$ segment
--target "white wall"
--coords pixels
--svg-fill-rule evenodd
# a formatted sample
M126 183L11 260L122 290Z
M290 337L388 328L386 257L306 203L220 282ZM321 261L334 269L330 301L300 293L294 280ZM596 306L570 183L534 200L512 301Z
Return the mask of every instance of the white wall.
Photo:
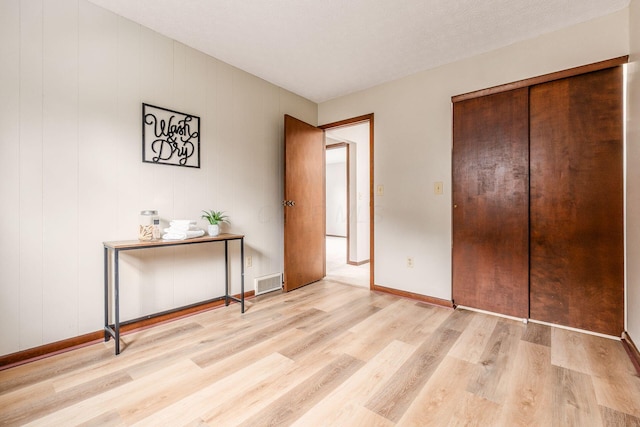
M332 157L340 157L343 161L328 163L326 165L326 235L347 237L347 178L346 151L346 147L330 149Z
M359 263L370 261L370 151L369 128L369 121L364 124L357 125L359 129L358 133L363 133L367 136L363 138L353 138L360 141L356 144L356 187L355 202L356 208L355 217L355 221L357 232L357 245L354 249L351 255L351 261Z
M0 325L0 355L9 353L100 330L103 322L103 287L102 241L136 238L139 210L158 209L162 219L187 218L199 219L201 209L225 210L233 223L226 231L246 234L246 252L253 257L253 266L246 271L246 287L251 290L254 277L282 271L283 259L282 189L283 175L283 114L289 114L316 125L318 105L82 0L2 0L0 7L0 179ZM169 248L130 253L122 258L122 320L218 295L223 289L222 245L199 245L185 248ZM141 105L142 101L201 116L201 169L192 169L141 163ZM239 265L233 257L233 292L239 292ZM232 254L238 257L238 248L232 244Z
M640 0L631 0L629 16L630 34L630 57L628 66L627 107L627 229L627 256L626 260L627 270L627 331L636 345L640 345L640 264L637 260L640 260Z
M350 234L349 249L349 262L358 263L369 261L370 255L370 216L369 206L370 198L369 189L370 181L369 150L370 140L369 136L370 126L368 121L363 123L327 129L327 135L337 140L349 143L349 179L352 190L349 195Z
M373 112L375 116L374 185L384 185L384 195L375 198L375 284L447 300L451 300L451 96L591 63L627 54L629 42L629 12L624 11L484 54L320 104L318 123L328 123ZM444 195L434 195L433 184L438 181L444 182ZM407 268L405 259L410 256L414 258L414 268Z

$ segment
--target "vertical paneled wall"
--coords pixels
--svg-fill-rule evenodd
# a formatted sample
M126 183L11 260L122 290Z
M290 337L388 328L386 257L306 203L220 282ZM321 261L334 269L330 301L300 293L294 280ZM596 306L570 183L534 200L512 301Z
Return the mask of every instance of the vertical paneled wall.
M226 231L246 234L246 248L254 264L246 272L246 288L251 289L254 277L282 271L282 178L283 160L282 129L285 112L313 124L317 121L317 105L83 0L5 0L0 3L0 171L0 229L3 237L0 241L0 356L98 330L102 328L102 240L135 239L140 209L157 209L164 222L177 218L199 219L201 209L225 210L232 220ZM198 245L192 248L166 248L126 254L122 261L122 318L131 318L215 296L223 290L222 245ZM196 115L201 117L201 169L194 169L141 163L141 106L144 102ZM232 292L239 292L239 250L232 245Z

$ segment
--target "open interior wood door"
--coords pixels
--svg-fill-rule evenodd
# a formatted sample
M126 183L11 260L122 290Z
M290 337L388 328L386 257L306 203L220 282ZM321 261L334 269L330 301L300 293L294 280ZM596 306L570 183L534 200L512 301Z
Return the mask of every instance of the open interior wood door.
M284 290L289 291L325 278L325 232L326 228L325 195L325 152L324 131L285 114L285 164L284 239Z
M528 216L528 92L525 88L463 101L454 104L453 185L453 297L456 304L527 319L529 313Z

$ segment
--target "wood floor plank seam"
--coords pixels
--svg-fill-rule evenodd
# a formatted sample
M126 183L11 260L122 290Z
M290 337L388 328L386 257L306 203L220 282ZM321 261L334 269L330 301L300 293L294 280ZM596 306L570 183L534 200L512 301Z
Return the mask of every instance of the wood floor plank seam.
M282 332L288 328L308 322L318 321L326 315L323 311L311 309L290 318L288 318L267 326L239 340L230 339L227 344L213 351L202 354L192 359L201 367L205 367L221 358L228 357L254 344L264 341L277 334Z
M509 376L513 373L512 368L515 358L511 356L516 352L519 341L520 342L524 327L525 326L511 320L499 319L494 329L476 370L476 374L470 381L467 387L467 391L482 397L498 403L502 402L507 395L505 388L509 380Z
M361 308L350 311L348 316L341 317L329 323L324 327L309 334L307 337L292 343L280 352L287 357L295 360L303 355L308 353L328 342L345 331L354 324L376 313L380 309L376 307L366 306Z
M371 398L364 406L370 410L394 422L399 420L415 398L460 335L460 332L442 326L428 338L398 370L395 376L387 382L383 389Z
M20 425L35 420L44 415L73 405L86 399L116 388L124 384L133 382L132 378L124 373L122 374L93 381L63 392L53 394L47 397L41 398L35 401L25 400L15 405L10 409L6 408L0 412L0 424L7 425Z
M365 363L345 354L327 366L322 370L283 396L263 411L243 422L240 426L251 427L258 425L288 425L294 421L302 415L339 385L345 381Z

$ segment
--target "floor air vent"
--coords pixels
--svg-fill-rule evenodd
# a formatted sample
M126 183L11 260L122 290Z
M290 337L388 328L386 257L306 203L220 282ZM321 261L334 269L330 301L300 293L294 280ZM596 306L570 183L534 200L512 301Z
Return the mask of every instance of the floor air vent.
M256 296L277 290L282 289L282 274L280 273L264 276L255 279L255 294Z

